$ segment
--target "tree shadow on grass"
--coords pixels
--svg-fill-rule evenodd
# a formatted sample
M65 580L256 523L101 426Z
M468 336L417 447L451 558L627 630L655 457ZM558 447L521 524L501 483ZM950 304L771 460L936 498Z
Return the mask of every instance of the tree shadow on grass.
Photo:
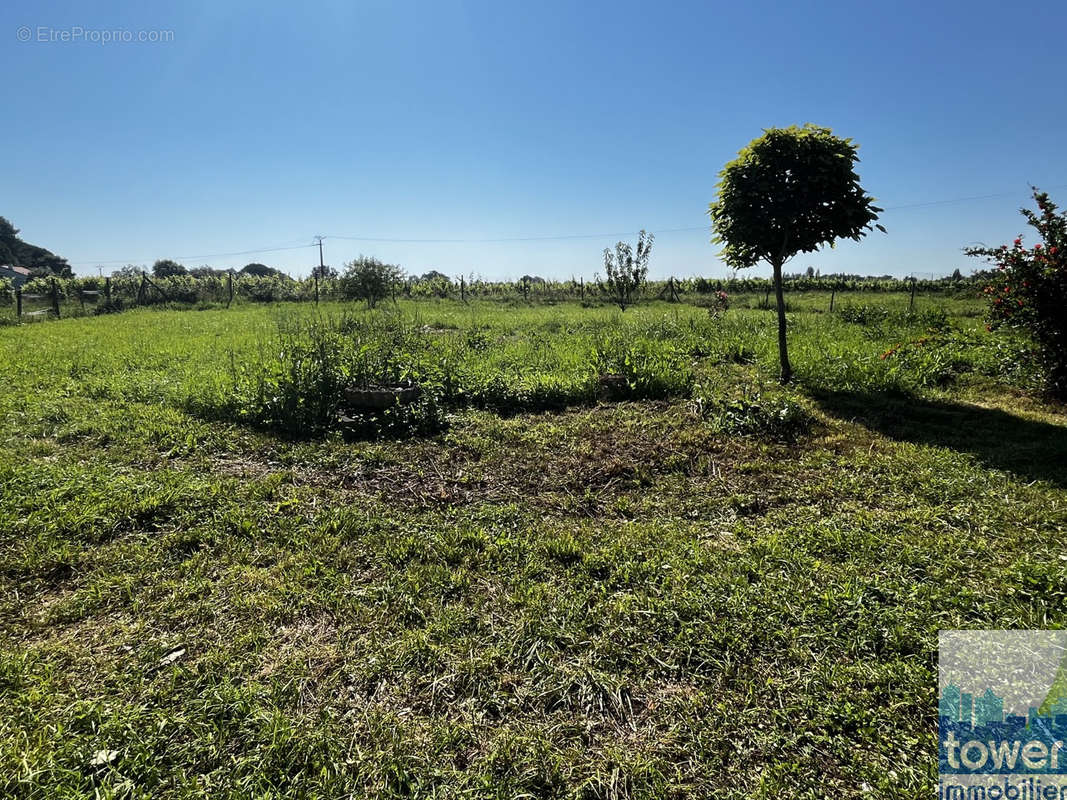
M896 440L941 447L972 454L988 467L1011 472L1027 480L1040 480L1067 489L1067 427L1030 419L997 409L991 409L969 404L924 399L911 396L879 393L838 391L812 387L810 394L824 411L832 416L857 422L872 430Z

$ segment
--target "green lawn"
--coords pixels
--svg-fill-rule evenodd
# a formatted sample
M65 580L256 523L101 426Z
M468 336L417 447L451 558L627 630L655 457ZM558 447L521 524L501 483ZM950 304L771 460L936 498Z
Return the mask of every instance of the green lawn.
M1038 398L1023 343L986 332L975 301L922 297L909 317L907 296L847 295L791 298L795 388L775 384L774 317L751 296L717 319L690 305L653 304L627 310L421 302L373 313L337 306L238 306L230 310L143 311L0 328L0 794L18 798L143 797L930 797L936 780L936 641L939 628L1060 628L1067 615L1067 411ZM281 420L306 416L304 381L325 363L335 376L401 370L431 388L437 432L365 442L335 431L286 436ZM606 400L596 381L605 372L627 376L625 396ZM333 348L317 362L311 346Z

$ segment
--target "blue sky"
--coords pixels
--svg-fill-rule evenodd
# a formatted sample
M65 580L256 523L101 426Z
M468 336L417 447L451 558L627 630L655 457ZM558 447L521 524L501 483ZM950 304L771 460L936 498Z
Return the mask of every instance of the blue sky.
M627 232L658 231L651 272L657 276L724 275L705 216L721 166L764 128L813 121L859 142L862 184L888 209L882 219L889 233L796 259L789 268L920 275L972 268L959 249L974 242L1001 243L1023 230L1018 210L1033 182L1067 203L1064 25L1067 3L918 2L572 3L450 2L222 3L193 1L175 4L6 3L0 13L0 67L5 78L6 123L0 129L5 162L0 209L29 240L67 257L81 274L173 256L193 265L239 266L253 259L304 275L317 260L311 237L326 235L327 262L337 266L362 252L400 264L409 272L475 273L489 278L590 276L601 268L601 250ZM80 27L84 31L171 31L169 42L41 41ZM463 243L361 241L340 236L386 239L461 239ZM586 238L514 242L470 241L560 235ZM296 248L258 254L190 258L271 247ZM993 198L915 206L991 194Z

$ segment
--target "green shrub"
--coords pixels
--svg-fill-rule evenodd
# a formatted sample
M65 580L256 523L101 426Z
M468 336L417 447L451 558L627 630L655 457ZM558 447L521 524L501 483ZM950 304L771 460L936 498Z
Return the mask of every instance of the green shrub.
M628 389L626 394L635 399L656 399L674 396L685 397L690 394L693 383L693 373L685 349L673 341L637 335L631 330L620 332L601 340L592 355L592 363L597 375L617 375L625 378Z
M810 430L813 418L804 407L789 395L758 387L746 386L742 387L740 396L731 398L722 396L716 388L701 385L696 388L692 406L695 412L709 423L713 430L720 433L759 437L781 442L794 442Z
M890 310L884 306L868 305L853 305L849 304L838 307L837 313L843 321L863 326L882 325L892 316Z
M417 333L409 326L393 318L358 319L351 317L332 318L323 316L304 322L281 321L278 335L264 346L256 361L231 364L232 385L219 410L236 421L300 436L316 435L337 427L342 413L348 414L347 430L361 437L393 436L439 430L444 424L437 387L425 385L419 399L412 404L371 412L346 409L346 388L354 387L394 386L415 376Z
M402 270L397 266L385 263L375 258L362 255L346 265L346 269L338 282L343 298L350 300L365 300L370 308L375 308L380 301L390 296L403 281L404 276Z
M341 407L341 397L349 378L352 360L350 343L335 326L321 320L308 324L283 327L275 340L267 344L259 359L250 364L234 364L231 410L236 420L299 435L319 433L334 426Z
M988 302L991 327L1008 327L1024 330L1032 336L1038 347L1038 355L1047 373L1047 389L1056 397L1067 400L1067 212L1057 213L1057 207L1046 194L1035 189L1033 195L1040 213L1025 208L1021 212L1042 239L1030 249L1024 248L1021 236L1015 239L1011 249L1006 244L996 248L968 248L967 255L985 258L994 262L998 268L982 291Z

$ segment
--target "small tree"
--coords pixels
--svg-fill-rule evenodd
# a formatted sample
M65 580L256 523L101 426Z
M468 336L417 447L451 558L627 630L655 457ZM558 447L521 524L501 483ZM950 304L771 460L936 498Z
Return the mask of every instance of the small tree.
M634 298L646 279L650 254L655 236L642 230L639 235L636 251L626 242L617 242L614 253L607 247L604 251L604 263L607 276L606 283L606 290L622 311L633 302Z
M997 265L993 280L982 290L989 303L990 327L1008 326L1026 330L1035 342L1046 373L1049 392L1060 399L1067 399L1067 212L1057 213L1057 207L1044 192L1040 192L1035 188L1032 193L1039 212L1024 208L1020 211L1042 239L1030 249L1024 247L1021 234L1012 244L995 248L977 247L965 249L967 255L988 259Z
M850 139L837 138L829 129L808 124L803 127L771 128L740 151L736 160L727 164L720 174L717 200L708 206L715 234L713 241L724 246L721 255L730 268L748 268L763 260L772 266L777 305L779 350L782 382L788 382L793 374L787 352L785 305L781 267L798 252L814 252L826 243L833 247L838 238L860 239L873 227L884 230L883 226L874 224L880 210L862 188L853 166L858 161L857 148Z
M347 299L367 300L368 308L375 308L379 301L389 296L396 284L403 280L403 272L399 267L381 262L377 258L361 256L346 265L346 269L340 280L341 295Z
M139 265L127 264L126 266L112 271L111 276L114 279L140 279L143 272L143 266Z
M164 278L187 274L186 268L176 261L169 259L160 259L155 262L152 267L153 276L157 278Z
M268 277L282 275L281 271L258 262L254 262L245 265L240 271L240 274L258 277Z

